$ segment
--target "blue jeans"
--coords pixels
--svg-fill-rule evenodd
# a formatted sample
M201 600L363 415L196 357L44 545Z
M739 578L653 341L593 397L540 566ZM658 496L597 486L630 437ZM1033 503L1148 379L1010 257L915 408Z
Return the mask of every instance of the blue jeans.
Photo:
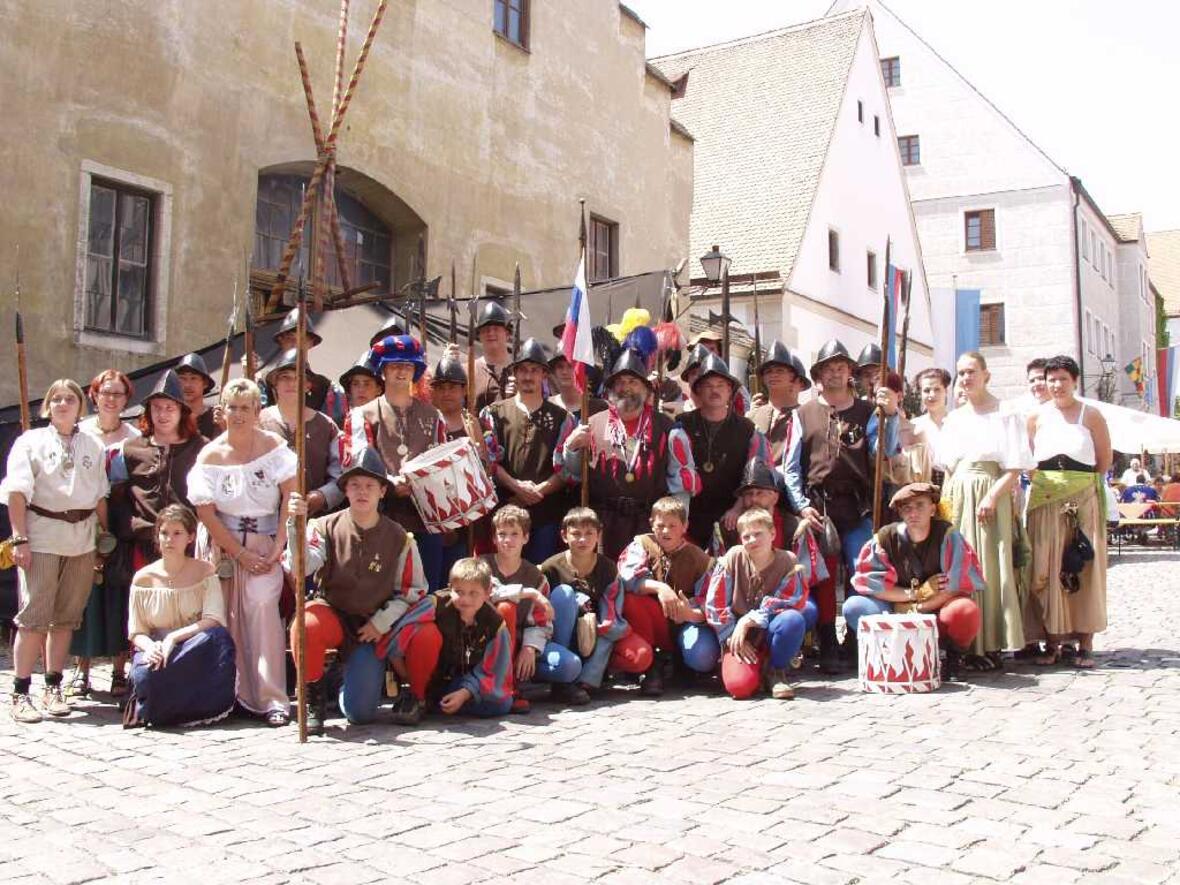
M458 711L462 714L483 717L492 717L505 715L510 712L512 704L512 696L502 698L488 697L478 701L470 700ZM456 691L464 687L461 679L454 679L444 688L443 695Z
M854 574L858 557L863 546L873 535L871 518L867 517L862 521L846 531L841 536L842 553L850 576Z
M560 536L559 523L548 523L541 525L533 524L530 530L528 542L524 545L522 552L523 559L529 562L540 564L556 553Z
M859 595L850 597L843 603L842 612L850 635L856 637L858 624L861 617L868 615L876 615L890 613L892 609L891 603L880 601L872 597Z
M375 643L359 643L349 656L344 666L343 682L338 698L338 703L341 711L351 724L365 724L373 721L382 698L386 665L386 660L375 655Z
M675 637L684 663L691 670L701 673L711 673L716 667L721 655L720 645L715 632L705 623L690 623L682 626Z
M578 680L582 670L582 662L580 657L569 649L553 641L549 641L542 652L538 655L536 669L534 678L538 681L550 683L572 683Z
M429 590L434 592L447 585L448 574L444 572L443 535L424 532L415 537Z
M575 591L568 585L562 584L551 588L549 598L554 610L554 630L552 642L572 652L574 641L574 630L579 611ZM589 657L582 659L578 682L595 687L600 686L605 675L617 635L598 635L594 650ZM621 633L626 629L626 625L621 622L613 628Z
M767 642L770 652L770 667L787 668L801 649L804 636L808 629L813 629L818 619L818 607L809 599L802 611L790 610L778 614L770 620L767 630Z

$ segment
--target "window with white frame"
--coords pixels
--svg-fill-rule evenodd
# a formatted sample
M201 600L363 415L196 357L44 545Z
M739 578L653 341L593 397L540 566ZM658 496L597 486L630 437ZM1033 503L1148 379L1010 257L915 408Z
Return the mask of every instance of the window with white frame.
M1085 309L1085 334L1087 345L1087 350L1093 354L1095 351L1095 346L1092 322L1092 315L1090 309Z
M1091 263L1096 269L1098 261L1098 244L1095 232L1091 228L1090 233L1090 245Z
M1083 220L1081 228L1081 250L1083 259L1088 261L1090 256L1089 239L1089 230L1088 226Z

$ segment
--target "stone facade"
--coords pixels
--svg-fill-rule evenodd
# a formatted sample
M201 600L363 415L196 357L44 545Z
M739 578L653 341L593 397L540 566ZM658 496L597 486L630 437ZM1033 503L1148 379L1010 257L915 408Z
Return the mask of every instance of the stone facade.
M7 209L0 217L8 289L18 243L33 398L56 376L86 380L108 364L129 370L210 342L223 334L235 277L242 277L254 237L260 174L308 175L315 154L293 44L301 41L309 63L321 119L329 118L339 4L328 0L85 3L0 1L0 23L5 33L0 72L8 131L21 145L0 168ZM428 276L446 275L455 261L460 293L467 293L474 263L481 288L510 286L516 262L527 289L568 284L577 261L578 198L585 198L587 211L617 225L614 268L620 275L672 266L687 254L693 154L691 138L670 124L671 86L645 63L644 25L618 3L532 3L526 50L493 32L493 0L391 2L340 136L338 185L388 229L390 244L379 257L396 289L408 279L419 233L425 233ZM137 248L136 261L150 253L146 332L140 338L85 330L92 184L106 181L148 197L152 239ZM349 32L346 80L377 2L355 0ZM0 374L0 403L16 400L15 372ZM6 297L2 321L11 328L11 302Z

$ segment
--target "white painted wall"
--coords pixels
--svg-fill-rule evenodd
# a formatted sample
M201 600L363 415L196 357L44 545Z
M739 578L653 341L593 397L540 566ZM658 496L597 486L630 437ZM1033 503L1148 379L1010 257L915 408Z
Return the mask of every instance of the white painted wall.
M1117 369L1119 381L1119 403L1134 408L1148 409L1146 400L1135 392L1134 386L1122 368L1136 356L1146 354L1145 366L1149 385L1155 384L1156 368L1156 318L1153 298L1148 287L1147 268L1147 256L1144 239L1135 242L1119 243L1117 247L1116 280L1117 297L1120 322L1119 346L1124 356Z
M1083 310L1082 325L1084 358L1081 362L1086 381L1086 394L1096 394L1098 381L1104 371L1100 361L1108 348L1118 364L1118 373L1127 360L1122 360L1123 348L1119 341L1120 329L1123 324L1116 285L1117 273L1115 266L1116 241L1105 222L1086 199L1080 197L1078 208L1079 263ZM1085 326L1088 318L1090 323L1089 329ZM1107 272L1108 264L1112 272Z
M881 284L884 279L886 240L891 239L891 262L912 273L910 340L930 348L933 344L925 278L921 270L921 256L879 66L878 52L868 19L860 36L844 96L796 264L788 280L788 289L820 303L816 306L788 296L783 333L787 341L795 341L805 362L831 337L839 337L855 355L864 344L875 338L882 307ZM828 268L828 229L837 230L840 241L840 272ZM867 283L867 251L877 254L877 287L871 290ZM907 359L907 375L930 364L915 347ZM853 320L826 309L825 305L853 315ZM863 122L858 121L858 100L863 106ZM874 117L879 120L880 135L875 134Z

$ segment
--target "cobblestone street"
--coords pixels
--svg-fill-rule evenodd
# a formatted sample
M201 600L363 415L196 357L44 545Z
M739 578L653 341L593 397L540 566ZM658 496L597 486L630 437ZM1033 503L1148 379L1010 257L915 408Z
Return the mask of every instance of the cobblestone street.
M1125 550L1110 571L1110 629L1096 641L1098 668L1091 672L1021 666L922 696L863 696L852 679L805 681L794 702L735 702L716 694L643 701L618 688L590 708L561 711L539 702L530 715L489 722L430 720L413 731L385 725L350 729L333 719L326 735L300 747L294 727L278 732L241 720L185 732L124 731L104 691L65 720L20 727L0 719L0 864L5 882L153 881L358 883L393 879L452 884L495 879L544 882L921 882L1180 882L1180 639L1180 554Z

